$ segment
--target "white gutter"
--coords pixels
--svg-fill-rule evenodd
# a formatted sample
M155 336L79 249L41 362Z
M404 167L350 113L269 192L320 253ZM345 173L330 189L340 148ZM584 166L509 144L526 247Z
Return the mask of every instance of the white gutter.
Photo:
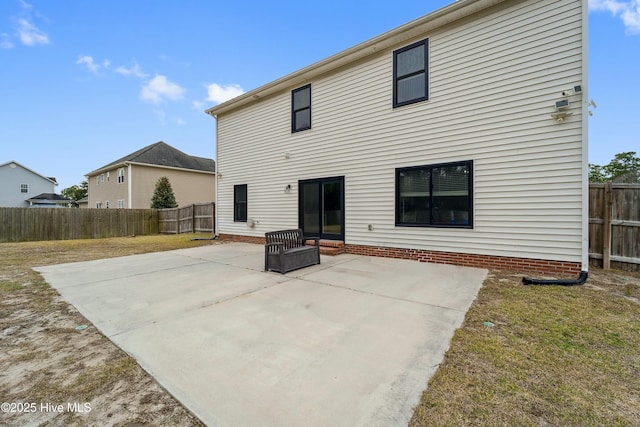
M581 4L582 8L582 78L583 94L582 117L582 171L583 175L582 180L582 251L581 255L582 267L582 271L588 271L589 263L589 179L588 172L589 168L588 159L588 148L589 144L588 131L588 126L589 116L588 111L589 95L588 72L588 0L582 0Z
M214 176L215 199L214 212L214 237L217 238L219 237L219 206L218 202L219 192L218 177L219 173L218 142L218 124L216 120L215 127L215 157L216 155L215 164L215 168L216 172Z
M460 0L415 20L380 35L341 52L237 97L206 110L205 113L213 116L233 110L284 90L309 82L321 75L327 73L354 62L420 36L428 32L463 18L507 0Z

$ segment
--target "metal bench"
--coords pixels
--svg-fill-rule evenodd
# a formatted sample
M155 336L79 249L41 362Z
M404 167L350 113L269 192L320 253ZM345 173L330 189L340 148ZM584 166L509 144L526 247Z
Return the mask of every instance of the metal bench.
M312 265L320 264L320 255L319 238L304 238L301 228L300 229L284 230L265 233L266 244L265 247L265 270L283 273ZM307 240L314 240L314 245L307 245Z

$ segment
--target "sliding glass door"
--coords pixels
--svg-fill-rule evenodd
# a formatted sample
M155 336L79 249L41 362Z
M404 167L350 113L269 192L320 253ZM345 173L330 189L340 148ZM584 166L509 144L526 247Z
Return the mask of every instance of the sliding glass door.
M301 181L299 183L299 225L305 236L316 237L334 240L344 240L344 176Z

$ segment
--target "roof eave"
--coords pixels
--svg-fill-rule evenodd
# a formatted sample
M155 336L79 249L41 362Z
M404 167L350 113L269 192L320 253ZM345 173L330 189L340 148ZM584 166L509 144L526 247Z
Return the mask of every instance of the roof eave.
M262 86L204 111L213 118L220 114L233 110L289 88L308 83L319 76L408 40L412 39L440 27L500 3L507 0L460 0L435 11L359 44Z

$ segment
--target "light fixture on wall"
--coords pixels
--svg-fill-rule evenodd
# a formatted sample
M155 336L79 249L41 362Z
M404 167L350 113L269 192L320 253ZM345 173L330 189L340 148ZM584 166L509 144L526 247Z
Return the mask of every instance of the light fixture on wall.
M571 112L559 111L554 113L553 114L552 112L550 116L556 120L556 122L561 123L565 121L565 119L574 114Z
M285 187L284 192L286 193L290 193L291 191L291 185L289 184Z
M223 178L223 174L221 172L217 172L217 175L218 179L222 179Z
M290 159L290 157L291 157L289 152L285 152L285 159Z
M556 122L560 123L564 122L567 117L568 117L574 114L565 110L569 109L570 103L568 99L563 99L555 102L555 107L556 111L550 115Z

